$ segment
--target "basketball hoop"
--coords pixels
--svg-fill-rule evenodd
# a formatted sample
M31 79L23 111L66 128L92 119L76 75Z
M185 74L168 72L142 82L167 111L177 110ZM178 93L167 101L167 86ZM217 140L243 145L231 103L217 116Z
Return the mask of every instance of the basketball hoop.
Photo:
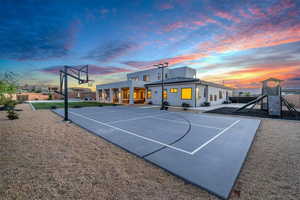
M95 80L88 80L88 87L92 87L94 84Z

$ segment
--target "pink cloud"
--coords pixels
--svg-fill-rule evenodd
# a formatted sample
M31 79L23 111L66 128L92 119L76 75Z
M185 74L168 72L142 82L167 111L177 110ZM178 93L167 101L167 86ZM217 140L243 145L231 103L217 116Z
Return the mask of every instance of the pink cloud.
M199 20L196 20L192 22L194 24L198 26L204 26L210 23L215 24L220 24L219 22L211 18L207 17L203 17L201 16Z
M215 15L219 17L227 20L232 21L236 23L240 23L241 21L240 19L226 12L220 11L216 12Z
M282 0L280 1L278 2L280 3L275 4L269 8L268 9L268 14L272 15L272 16L276 15L286 9L287 9L291 8L295 6L295 3L293 1L289 0Z
M253 16L254 15L256 17L267 17L267 15L260 10L262 9L256 8L252 7L254 8L249 8L249 10Z
M254 17L252 16L245 11L246 10L240 9L239 12L240 15L245 18L249 18L249 19Z
M164 3L160 4L157 6L159 10L169 10L174 8L174 6L170 3Z
M173 31L177 29L183 28L187 26L186 24L180 21L167 25L164 29L164 31L167 32Z

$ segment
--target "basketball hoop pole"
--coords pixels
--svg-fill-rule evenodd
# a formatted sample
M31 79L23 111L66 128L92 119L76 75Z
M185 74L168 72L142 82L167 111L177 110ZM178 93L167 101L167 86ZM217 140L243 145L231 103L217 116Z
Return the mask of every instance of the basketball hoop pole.
M89 82L93 80L89 80L88 71L88 65L86 65L78 69L74 67L65 65L63 69L61 70L60 71L60 92L56 92L64 96L64 121L68 121L69 120L68 115L68 76L69 76L77 80L78 80L79 84L89 83ZM81 77L81 73L85 74L86 75L86 79L84 79ZM64 88L64 91L62 91L62 88Z
M68 121L68 83L67 66L64 66L64 121Z

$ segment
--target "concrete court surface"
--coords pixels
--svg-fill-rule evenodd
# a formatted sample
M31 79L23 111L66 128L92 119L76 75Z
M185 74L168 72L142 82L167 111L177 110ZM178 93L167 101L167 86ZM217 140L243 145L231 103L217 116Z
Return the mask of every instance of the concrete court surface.
M260 120L224 116L218 116L206 114L197 114L185 112L175 112L163 111L151 108L128 107L122 106L107 106L103 107L90 107L69 109L69 119L81 127L134 154L162 168L179 177L212 193L221 198L226 199L229 197L232 189L241 169L260 123ZM62 109L52 110L63 117L64 110Z

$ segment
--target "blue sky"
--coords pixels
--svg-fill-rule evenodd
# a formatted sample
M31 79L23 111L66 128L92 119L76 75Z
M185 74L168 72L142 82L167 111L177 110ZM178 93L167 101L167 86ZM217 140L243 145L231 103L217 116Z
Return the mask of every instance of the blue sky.
M172 67L189 66L198 70L198 77L209 81L222 82L233 87L259 87L261 80L271 77L283 79L286 87L300 87L300 2L295 0L266 0L262 1L218 0L175 0L155 1L127 0L129 1L109 0L88 1L80 0L22 0L1 0L0 15L0 72L12 71L19 74L23 83L58 85L57 71L64 65L74 65L91 64L92 77L98 83L104 83L124 79L127 72L151 68L154 64L168 61Z

